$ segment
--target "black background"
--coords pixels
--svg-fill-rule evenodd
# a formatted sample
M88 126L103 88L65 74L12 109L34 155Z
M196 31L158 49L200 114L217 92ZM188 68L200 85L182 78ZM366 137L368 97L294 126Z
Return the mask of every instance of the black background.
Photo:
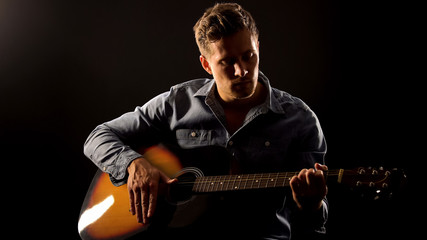
M200 77L208 77L198 62L199 53L193 37L192 27L205 9L213 5L214 1L46 1L0 0L0 60L1 154L4 210L8 212L6 233L20 236L24 234L51 239L78 239L77 223L81 205L96 168L82 153L83 142L95 126L133 109L177 83ZM417 18L412 5L398 2L322 1L300 1L248 0L238 2L253 15L260 30L260 68L269 78L273 86L303 99L317 114L321 122L328 145L327 162L330 168L351 168L359 166L378 166L405 168L410 181L416 153L419 149L410 135L420 113L410 106L417 98L412 85L413 26ZM368 201L345 189L331 187L329 192L330 212L327 235L332 239L368 239L415 236L412 216L417 206L407 190L393 201Z

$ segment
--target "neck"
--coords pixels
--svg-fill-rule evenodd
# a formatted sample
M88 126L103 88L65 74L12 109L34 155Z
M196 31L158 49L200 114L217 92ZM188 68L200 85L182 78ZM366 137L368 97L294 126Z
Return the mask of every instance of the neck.
M244 98L236 98L229 100L225 101L224 99L220 97L218 92L216 92L216 95L219 101L225 110L226 109L231 109L248 110L264 102L266 98L267 94L267 91L265 86L260 82L259 81L254 92L250 97Z

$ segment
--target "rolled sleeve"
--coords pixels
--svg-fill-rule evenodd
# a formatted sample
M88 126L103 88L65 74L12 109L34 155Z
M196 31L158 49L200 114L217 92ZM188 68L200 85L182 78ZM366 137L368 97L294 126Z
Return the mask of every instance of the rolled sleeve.
M127 174L127 166L135 159L142 156L141 154L135 151L121 141L105 123L95 128L89 136L84 145L84 153L89 159L93 161L96 166L104 172L109 173L112 183L117 186L125 183L125 178Z
M96 127L91 133L85 142L84 147L84 152L85 156L92 160L99 169L109 174L113 184L117 186L126 183L127 173L127 168L132 161L142 156L138 151L143 148L159 143L160 130L156 122L161 122L162 114L164 107L162 103L164 95L160 95L142 107L137 107L135 111L127 113L111 121L102 124Z

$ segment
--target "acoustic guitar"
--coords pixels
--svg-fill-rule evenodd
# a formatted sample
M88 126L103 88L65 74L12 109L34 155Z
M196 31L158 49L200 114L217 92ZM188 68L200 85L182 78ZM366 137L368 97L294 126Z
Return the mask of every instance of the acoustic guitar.
M200 217L206 209L209 196L207 193L212 193L264 189L271 189L289 187L290 179L299 172L278 172L230 175L223 171L218 175L206 175L199 167L184 167L174 154L162 147L156 146L144 151L144 157L170 177L178 179L177 183L173 184L165 191L163 204L157 204L156 213L160 211L163 224L170 228L180 228L190 225ZM150 224L145 225L137 222L136 217L130 213L128 193L126 184L118 187L113 186L107 173L98 170L93 179L83 203L78 224L78 231L83 240L106 239L125 239L150 228ZM403 172L397 169L369 168L361 167L349 170L341 169L324 171L324 175L328 183L334 182L373 193L376 198L383 196L389 196L394 183L404 177ZM210 174L212 169L206 169Z

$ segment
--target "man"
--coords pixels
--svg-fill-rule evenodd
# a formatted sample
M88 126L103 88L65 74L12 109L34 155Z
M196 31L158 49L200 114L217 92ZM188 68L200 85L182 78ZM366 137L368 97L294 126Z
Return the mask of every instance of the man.
M284 197L276 192L245 193L221 197L224 211L216 209L186 231L181 232L188 238L193 233L197 239L217 238L222 234L257 239L288 239L292 237L310 238L324 235L327 216L327 206L325 198L327 191L322 170L328 170L323 164L326 151L326 143L316 115L299 99L284 92L271 87L266 76L259 71L259 53L258 30L251 15L238 4L223 3L208 9L194 26L195 36L200 52L200 62L203 67L214 79L197 79L174 86L167 92L159 95L141 107L116 119L100 125L91 133L86 142L84 152L98 167L109 174L113 184L120 185L127 182L131 212L135 215L138 222L147 223L155 216L160 182L171 184L178 182L155 167L134 149L161 143L167 143L186 149L210 146L217 146L230 154L229 172L236 174L245 173L299 171L290 181L291 193Z

